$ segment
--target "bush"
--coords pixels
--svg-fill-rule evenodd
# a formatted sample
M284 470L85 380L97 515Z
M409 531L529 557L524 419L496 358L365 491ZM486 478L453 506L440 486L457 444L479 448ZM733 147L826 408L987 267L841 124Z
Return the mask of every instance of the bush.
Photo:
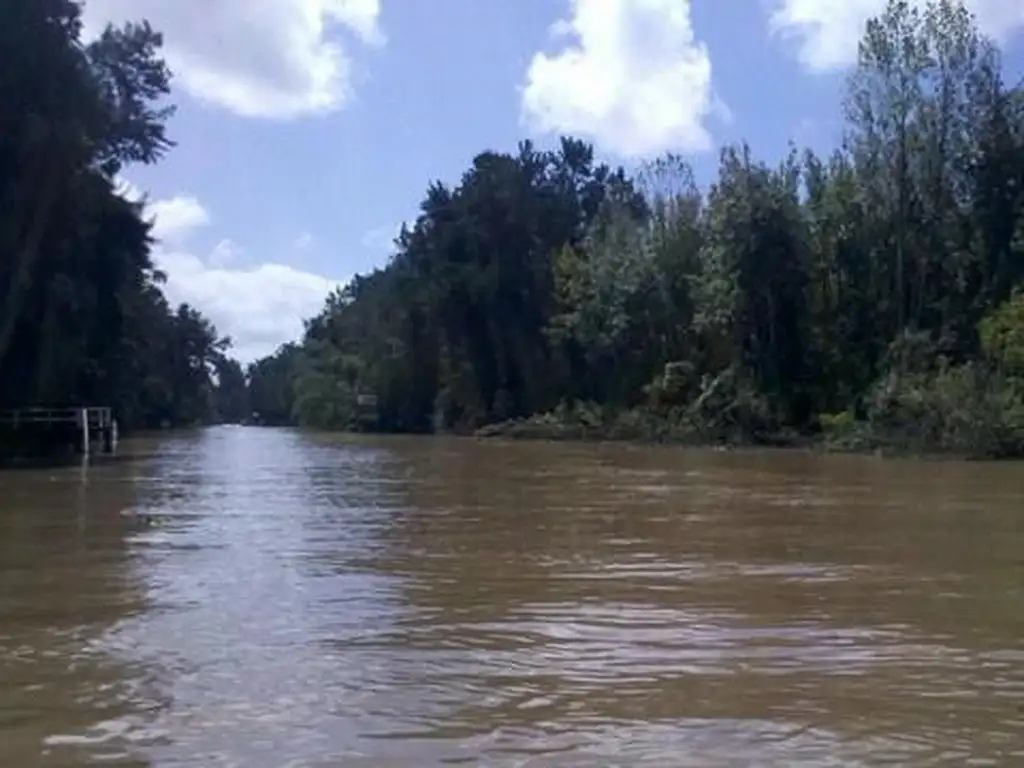
M1024 398L1017 382L976 363L953 366L941 361L934 372L900 374L892 371L880 380L869 395L868 418L873 439L880 444L917 451L942 452L977 458L1019 455L1024 447Z

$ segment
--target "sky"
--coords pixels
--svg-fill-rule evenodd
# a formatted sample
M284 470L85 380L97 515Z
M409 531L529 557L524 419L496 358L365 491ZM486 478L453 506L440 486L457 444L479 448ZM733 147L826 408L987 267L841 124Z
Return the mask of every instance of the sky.
M744 139L766 160L783 155L789 141L825 151L839 141L844 76L854 62L863 22L885 7L882 0L274 0L85 0L87 36L109 22L148 19L165 37L164 55L174 73L173 100L179 108L168 129L177 146L157 166L128 168L123 182L148 201L156 235L155 262L169 275L165 290L170 301L193 303L234 341L234 355L247 363L300 336L304 319L318 313L328 292L359 273L385 264L402 221L412 221L430 180L456 182L475 154L486 149L511 150L526 137L542 146L567 133L590 140L603 160L631 165L671 150L691 161L699 180L713 179L720 147ZM1024 1L972 0L982 30L1001 44L1009 71L1024 74Z

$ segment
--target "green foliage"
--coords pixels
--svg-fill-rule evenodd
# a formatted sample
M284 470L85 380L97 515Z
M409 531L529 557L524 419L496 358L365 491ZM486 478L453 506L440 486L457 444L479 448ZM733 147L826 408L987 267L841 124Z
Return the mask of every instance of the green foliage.
M671 155L640 168L634 177L594 161L593 148L571 138L545 153L524 142L514 154L481 153L456 185L431 184L417 218L399 236L390 263L329 299L298 345L260 363L250 371L250 392L280 392L274 412L311 426L411 431L484 429L485 434L785 442L822 431L831 442L849 447L898 444L978 455L1010 454L1022 446L1018 379L1024 372L1024 266L1024 90L1004 84L997 52L961 5L945 0L922 8L895 0L866 27L858 67L849 80L844 145L826 158L793 150L776 165L756 161L747 146L725 148L717 178L702 195L685 163ZM357 417L359 393L377 395L372 421Z
M360 374L359 359L346 355L328 343L311 341L305 351L294 385L293 415L300 425L313 425L324 428L342 430L355 428L358 422L357 381Z
M251 411L248 400L248 387L245 374L238 361L221 356L215 359L214 366L216 379L214 393L214 417L218 422L238 424L245 422L251 417Z
M979 334L983 350L997 365L1002 371L1012 375L1024 376L1024 291L1018 288L1013 293L1009 299L983 318L979 325Z
M281 426L293 423L293 417L295 399L294 378L300 351L295 344L285 344L272 355L262 359L249 366L246 372L248 403L252 418L258 423L273 426Z
M878 383L871 394L869 416L875 443L922 450L947 452L968 457L999 457L1020 454L1024 446L1024 392L1012 382L991 374L975 363L952 365L942 362L934 373L889 374Z
M662 373L654 379L646 389L650 405L655 408L662 407L670 408L690 402L696 383L696 368L692 362L684 360L665 363Z
M142 205L127 200L117 189L116 174L133 163L156 163L172 145L164 130L173 109L164 102L170 90L170 74L158 53L162 38L147 23L110 27L88 45L81 40L81 7L71 0L0 0L0 235L0 408L93 404L114 406L124 428L205 422L227 407L226 392L217 392L214 374L240 398L245 398L245 385L223 356L229 344L204 317L191 306L170 307L159 287L161 277L151 262L150 224L143 219Z

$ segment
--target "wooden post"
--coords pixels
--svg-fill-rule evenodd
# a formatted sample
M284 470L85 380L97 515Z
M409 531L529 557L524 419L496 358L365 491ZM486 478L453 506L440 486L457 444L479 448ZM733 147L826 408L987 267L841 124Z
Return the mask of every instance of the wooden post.
M82 408L80 411L81 431L82 445L82 452L83 456L88 456L90 451L90 428L87 408Z

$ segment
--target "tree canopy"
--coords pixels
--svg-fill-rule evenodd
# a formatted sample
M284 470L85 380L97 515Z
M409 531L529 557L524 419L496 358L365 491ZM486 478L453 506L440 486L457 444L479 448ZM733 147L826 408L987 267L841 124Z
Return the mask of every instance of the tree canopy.
M73 0L0 0L0 311L0 408L33 406L112 405L126 428L190 424L212 420L226 405L217 388L223 382L244 392L240 367L225 357L230 344L194 306L170 306L160 287L165 277L153 265L151 228L142 203L126 198L118 175L133 164L156 164L173 145L165 130L173 109L168 103L171 75L159 54L161 35L144 22L108 27L93 41L82 40L81 5ZM239 411L237 394L232 417Z
M961 4L944 0L925 7L896 0L866 26L857 66L848 79L845 141L827 157L795 148L779 162L758 161L746 145L723 148L717 179L704 194L683 159L668 155L630 174L597 161L592 146L567 137L552 151L523 142L514 153L482 152L456 184L431 183L415 220L403 228L387 266L356 278L308 322L302 339L248 369L250 398L267 421L331 428L408 431L469 430L496 423L588 426L602 434L643 432L656 436L759 439L824 430L843 440L889 440L973 453L1014 453L1024 448L1022 285L1024 278L1024 88L1005 82L1000 57Z

